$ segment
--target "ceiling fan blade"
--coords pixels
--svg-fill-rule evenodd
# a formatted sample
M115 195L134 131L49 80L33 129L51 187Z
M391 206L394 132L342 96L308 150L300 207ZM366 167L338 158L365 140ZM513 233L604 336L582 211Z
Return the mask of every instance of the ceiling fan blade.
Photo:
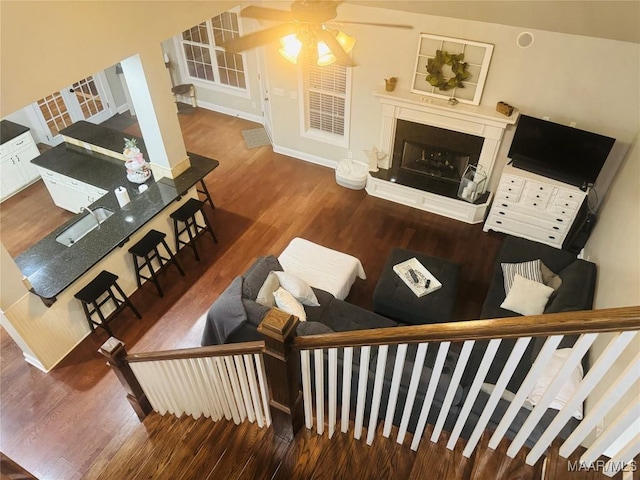
M249 6L241 10L240 15L242 17L252 18L264 20L283 21L290 21L294 19L294 17L291 11L287 11L270 8L255 6Z
M222 45L226 51L235 53L260 46L266 44L290 34L296 33L297 29L296 25L289 23L276 26L235 38L227 42Z
M333 54L336 58L337 63L343 65L353 67L351 66L355 66L351 58L344 50L333 34L329 31L322 28L317 28L315 32L318 38L324 42L329 48Z
M366 22L350 21L337 20L330 23L340 24L344 24L372 26L383 27L397 28L404 29L413 29L414 27L410 25L393 24L381 23Z

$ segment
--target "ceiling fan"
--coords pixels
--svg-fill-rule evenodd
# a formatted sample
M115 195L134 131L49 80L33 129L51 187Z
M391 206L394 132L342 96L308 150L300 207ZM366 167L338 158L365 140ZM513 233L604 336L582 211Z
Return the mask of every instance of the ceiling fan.
M308 55L321 66L337 63L348 66L355 66L349 54L355 43L356 39L339 30L332 24L337 15L337 7L342 2L327 0L294 0L289 11L257 6L250 6L241 10L240 17L282 22L281 24L229 40L222 45L228 51L236 53L263 45L279 39L282 47L279 51L281 55L292 63L296 63L299 55ZM349 24L412 29L412 26L404 25L339 20L339 24Z

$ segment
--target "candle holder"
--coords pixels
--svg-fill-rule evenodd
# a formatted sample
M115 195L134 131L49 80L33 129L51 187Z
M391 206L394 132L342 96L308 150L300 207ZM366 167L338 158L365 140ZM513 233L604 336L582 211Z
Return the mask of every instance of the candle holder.
M461 179L459 188L457 193L457 197L468 202L473 203L483 194L485 190L487 177L480 166L472 165L468 165Z

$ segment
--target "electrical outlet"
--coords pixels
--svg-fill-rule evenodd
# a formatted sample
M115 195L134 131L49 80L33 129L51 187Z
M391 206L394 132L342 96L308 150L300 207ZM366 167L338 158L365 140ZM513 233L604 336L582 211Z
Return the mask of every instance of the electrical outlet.
M576 122L570 122L570 127L576 127Z
M353 158L352 156L352 152L350 151L348 151L347 156L349 159Z
M597 424L596 427L596 438L600 436L602 433L604 429L604 422L602 418Z
M298 97L297 91L290 91L290 99L292 99L296 100Z
M543 116L543 120L549 121L550 119L551 118L547 116Z

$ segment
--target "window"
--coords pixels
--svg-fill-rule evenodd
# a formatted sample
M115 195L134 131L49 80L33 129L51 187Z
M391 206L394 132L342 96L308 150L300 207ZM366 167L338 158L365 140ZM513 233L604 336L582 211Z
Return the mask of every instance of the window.
M343 65L334 64L320 67L313 62L308 62L303 73L304 79L304 116L305 122L303 135L312 138L342 146L348 146L348 134L350 82L351 70Z
M240 36L237 13L231 12L223 12L223 13L205 22L199 24L183 32L180 37L187 75L193 79L201 81L205 83L222 85L239 89L246 90L244 59L242 54L225 52L222 46L224 42L236 37Z

